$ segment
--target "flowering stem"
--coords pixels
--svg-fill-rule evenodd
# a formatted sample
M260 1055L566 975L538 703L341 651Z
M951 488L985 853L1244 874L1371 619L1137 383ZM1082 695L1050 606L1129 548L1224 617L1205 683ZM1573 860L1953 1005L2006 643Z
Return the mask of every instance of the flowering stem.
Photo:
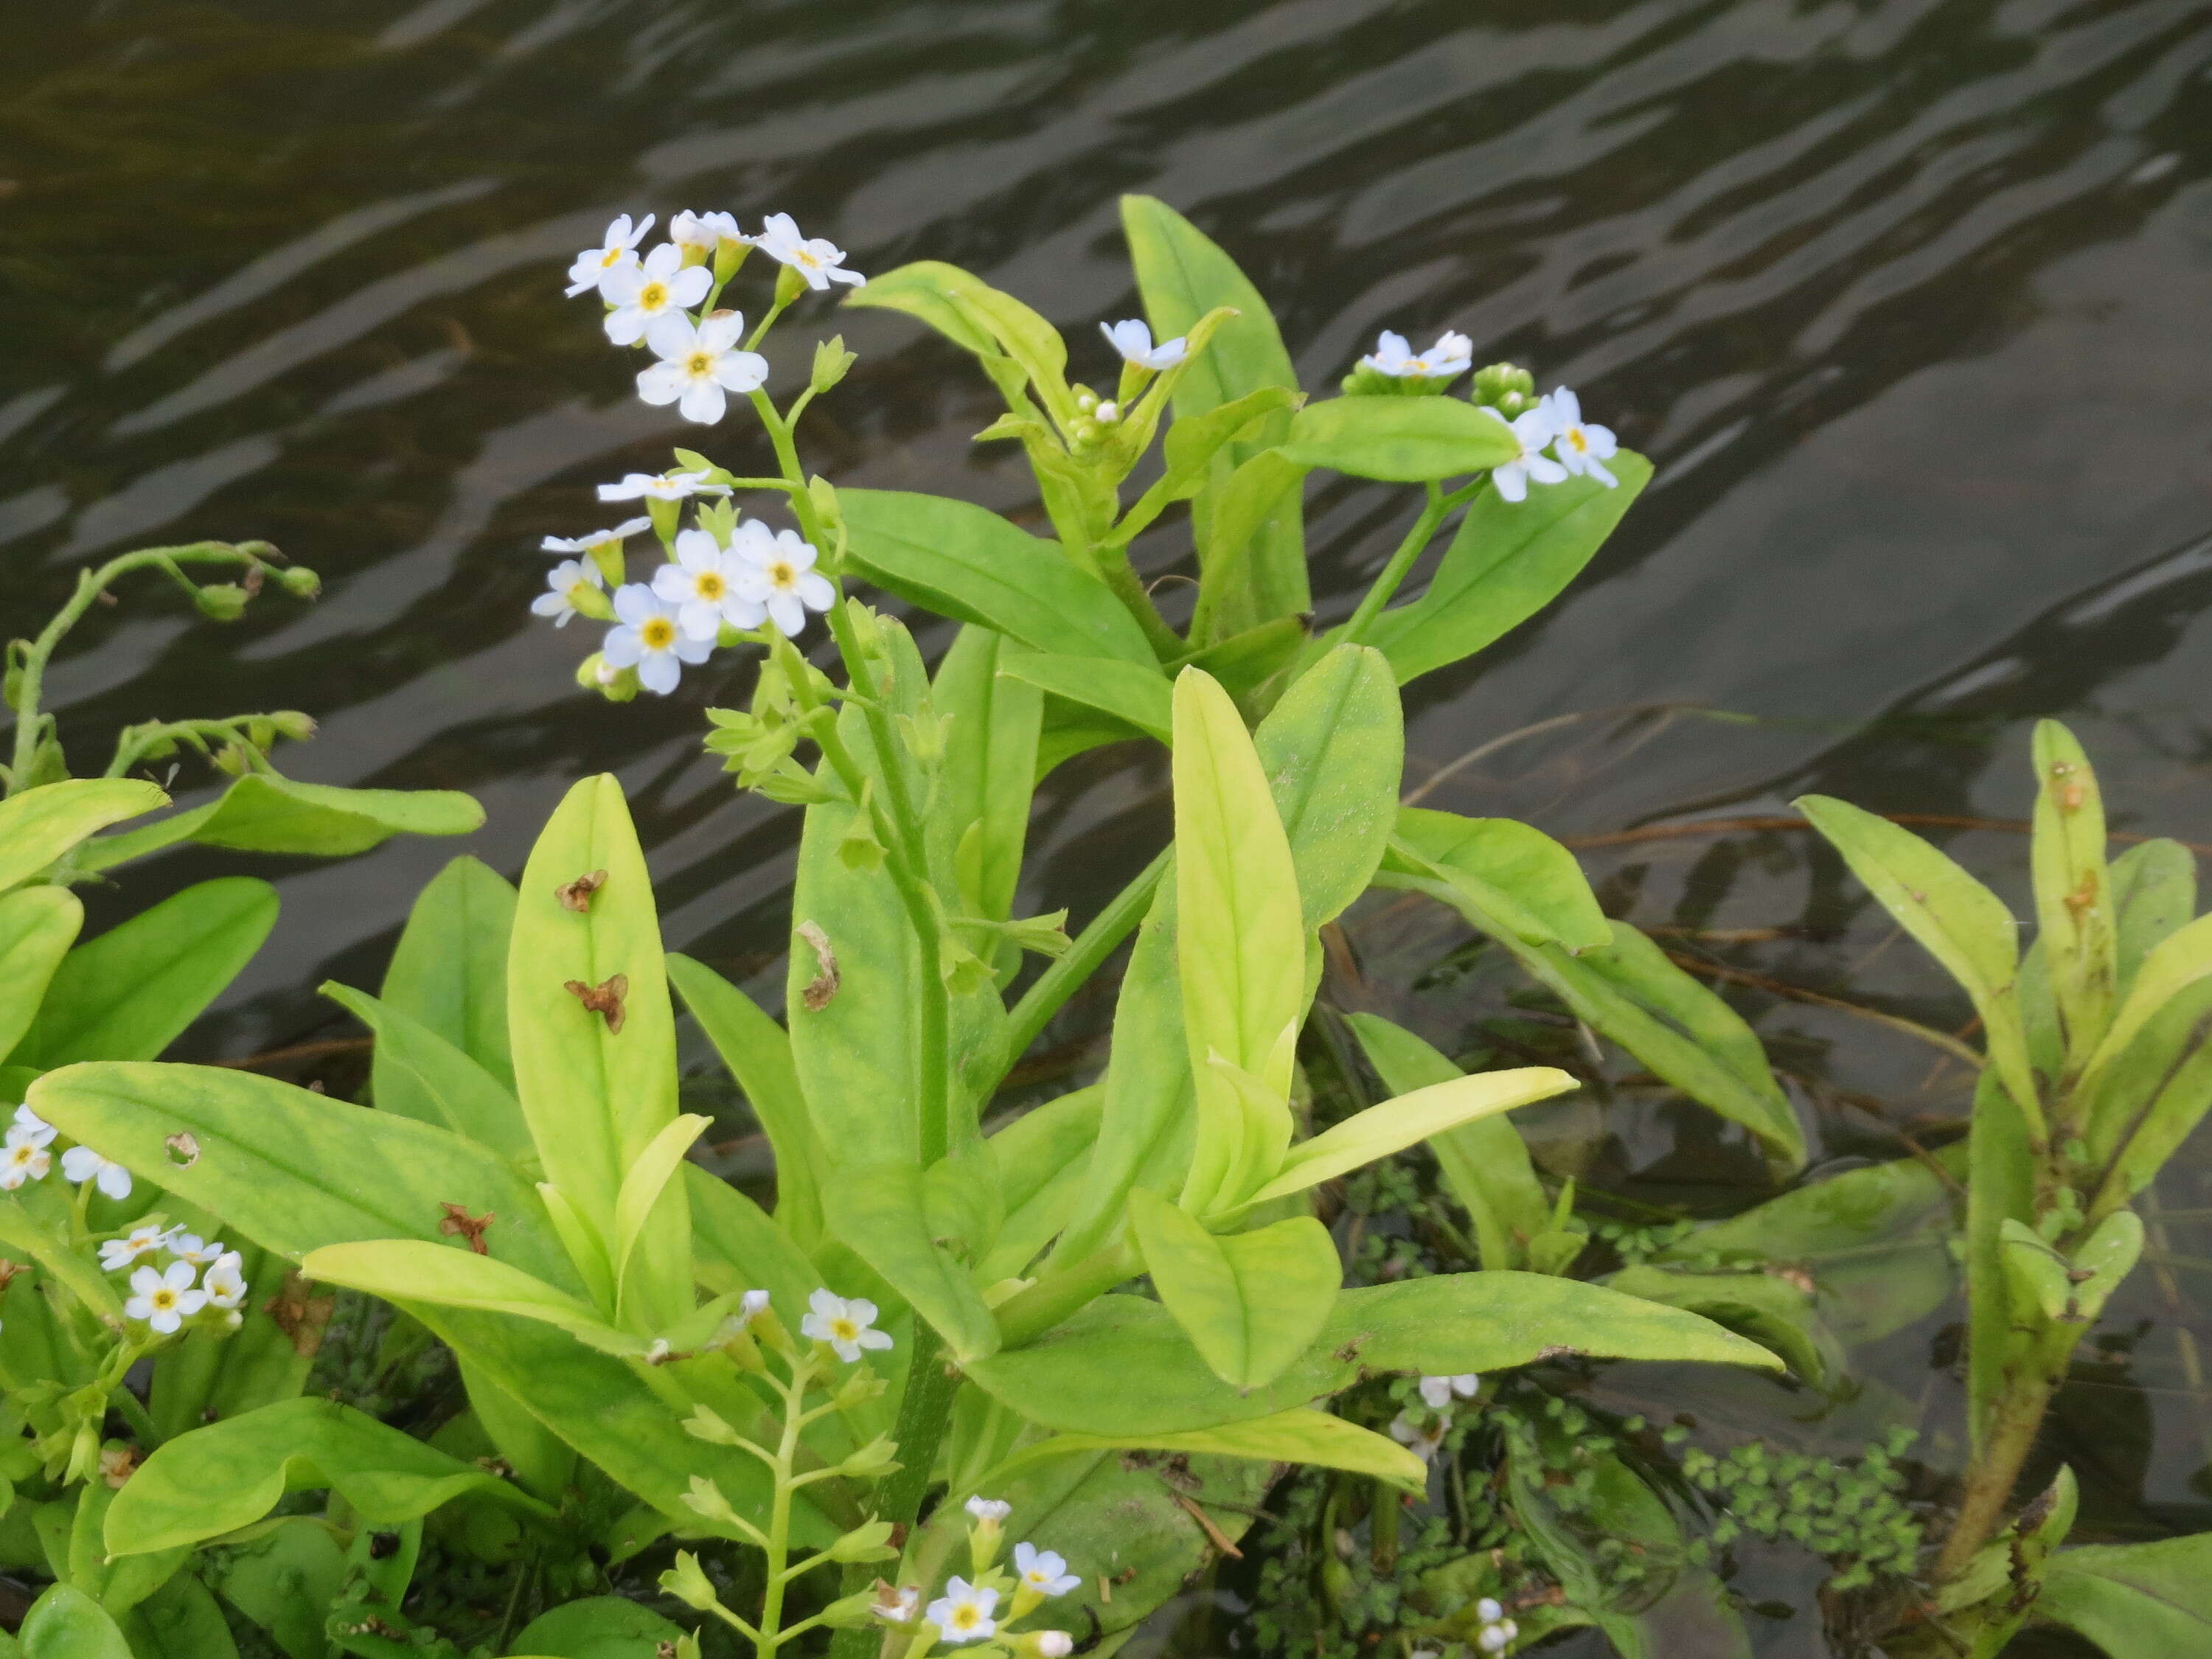
M1111 543L1095 544L1092 552L1098 568L1106 583L1137 621L1152 647L1163 662L1187 654L1189 648L1160 616L1130 562L1126 546Z
M1425 486L1428 502L1344 628L1340 643L1363 644L1368 629L1390 600L1437 528L1449 507L1438 484L1432 481Z
M1149 908L1171 858L1164 849L1118 893L1077 936L1066 953L1051 962L1012 1009L994 1073L1001 1077L1012 1067L1066 1000L1086 981L1138 925Z
M252 568L276 550L268 543L250 542L236 544L210 541L164 548L143 550L121 556L93 570L80 570L76 591L21 656L13 703L17 716L12 758L4 793L12 794L27 787L45 725L40 715L44 672L55 649L103 592L126 573L150 566L161 568L192 593L198 591L178 567L179 563L231 564Z
M118 1382L109 1392L110 1402L130 1424L144 1449L149 1452L162 1444L163 1438L143 1404L127 1385Z
M771 1659L781 1638L779 1629L785 1590L790 1577L787 1571L791 1510L795 1486L793 1468L805 1418L803 1407L805 1392L812 1373L814 1358L809 1354L794 1358L789 1386L781 1389L785 1404L784 1421L776 1454L771 1462L774 1486L765 1554L766 1577L760 1617L754 1638L758 1659Z

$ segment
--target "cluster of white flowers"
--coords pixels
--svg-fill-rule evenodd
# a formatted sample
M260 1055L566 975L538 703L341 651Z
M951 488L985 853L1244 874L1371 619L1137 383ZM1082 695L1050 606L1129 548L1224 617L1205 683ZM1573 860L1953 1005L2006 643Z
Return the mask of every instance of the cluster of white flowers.
M1389 1429L1393 1437L1419 1455L1425 1462L1432 1460L1441 1449L1452 1421L1452 1401L1474 1398L1480 1388L1480 1376L1475 1372L1461 1374L1423 1376L1417 1387L1426 1412L1401 1411Z
M999 1576L993 1565L1000 1530L1012 1509L1007 1502L973 1496L963 1506L975 1522L970 1548L976 1559L977 1581L955 1575L947 1578L943 1595L928 1604L924 1616L946 1645L961 1645L989 1638L999 1632L1000 1589L987 1580ZM1078 1588L1081 1581L1060 1554L1023 1540L1013 1550L1014 1591L1012 1606L1004 1622L1013 1623L1027 1616L1042 1600L1059 1597ZM919 1592L907 1586L878 1599L873 1609L877 1616L892 1624L909 1624L921 1609ZM1046 1659L1064 1659L1073 1650L1073 1638L1065 1632L1045 1630L1024 1637L1024 1648Z
M118 1273L130 1268L131 1297L125 1303L125 1316L147 1324L155 1334L173 1334L185 1320L209 1308L225 1313L234 1328L243 1318L240 1311L247 1296L240 1252L226 1249L221 1241L206 1241L179 1226L162 1227L149 1224L100 1243L100 1264L104 1272ZM166 1266L149 1258L166 1255Z
M18 1105L0 1147L0 1191L13 1191L47 1177L53 1166L52 1146L58 1132L25 1105ZM129 1197L134 1185L129 1170L85 1146L73 1146L62 1152L60 1162L64 1179L75 1184L94 1182L99 1191L117 1200Z
M1477 1613L1481 1624L1476 1644L1485 1654L1504 1654L1518 1635L1517 1623L1506 1616L1501 1604L1493 1598L1483 1597L1477 1602Z
M1520 448L1516 457L1494 470L1491 477L1501 497L1516 503L1526 499L1528 483L1557 483L1571 475L1591 477L1607 488L1617 487L1617 477L1602 464L1619 451L1615 435L1607 427L1583 422L1577 394L1562 386L1540 399L1535 406L1510 419L1485 404L1484 412L1510 428Z
M1376 351L1360 360L1360 367L1391 378L1405 380L1449 380L1471 368L1473 343L1468 336L1447 329L1426 353L1414 354L1407 337L1390 330L1381 332Z

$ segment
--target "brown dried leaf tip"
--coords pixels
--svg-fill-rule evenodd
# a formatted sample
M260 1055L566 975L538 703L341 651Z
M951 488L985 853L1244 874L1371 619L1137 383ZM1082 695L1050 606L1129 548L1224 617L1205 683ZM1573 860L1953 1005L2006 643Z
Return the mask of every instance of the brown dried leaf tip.
M188 1169L194 1166L201 1152L195 1136L188 1131L173 1133L165 1138L164 1144L172 1162L176 1167Z
M4 1293L15 1277L27 1270L27 1264L4 1258L0 1258L0 1293Z
M495 1218L495 1212L487 1212L482 1218L471 1217L463 1205L448 1201L441 1201L445 1215L438 1224L438 1231L442 1236L464 1237L471 1251L480 1255L489 1254L482 1237Z
M565 981L565 988L580 1000L586 1011L600 1014L604 1018L610 1035L620 1034L625 1020L624 1001L628 988L627 975L617 974L595 988L580 980Z
M562 907L569 911L581 914L589 912L592 896L608 879L608 871L601 869L591 872L555 889L555 896Z
M290 1340L297 1357L312 1359L318 1352L336 1304L334 1295L313 1296L313 1281L295 1271L288 1273L278 1293L264 1303L263 1310Z
M809 921L799 923L794 931L812 950L817 960L817 972L801 991L801 1001L809 1012L820 1012L836 994L841 986L841 975L836 957L825 931L816 921Z

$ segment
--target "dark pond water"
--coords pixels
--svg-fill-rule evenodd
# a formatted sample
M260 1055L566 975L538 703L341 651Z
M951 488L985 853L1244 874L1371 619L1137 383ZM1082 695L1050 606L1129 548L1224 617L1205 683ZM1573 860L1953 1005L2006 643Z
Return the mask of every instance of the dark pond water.
M1887 810L2002 820L2022 815L2027 722L2063 714L2097 756L2122 829L2212 842L2212 732L2202 710L2212 541L2212 6L2203 0L1717 0L1712 3L922 0L321 0L317 4L104 3L12 9L0 91L0 631L29 629L82 561L148 542L264 535L326 575L319 606L270 602L226 632L155 599L96 617L52 680L84 757L125 720L289 705L324 722L289 766L313 781L473 790L491 814L470 850L512 869L560 790L589 769L622 775L652 850L672 939L769 984L794 823L730 791L696 745L712 683L614 709L572 690L576 639L532 622L540 537L599 523L592 483L662 460L679 423L629 396L629 368L559 288L564 260L618 210L789 210L870 271L923 256L970 266L1076 331L1134 309L1114 220L1117 191L1159 193L1229 246L1274 302L1308 382L1327 385L1381 328L1455 328L1559 381L1660 464L1659 483L1565 603L1480 659L1414 688L1417 774L1493 744L1428 797L1580 838L1611 906L1706 963L1959 1027L1960 1001L1790 830L1602 841L1685 818L1773 817L1808 787ZM2177 1215L2106 1328L2121 1341L2067 1399L2060 1431L2090 1485L2089 1529L2115 1538L2212 1524L2212 1437L2194 1338L2212 1232ZM815 426L813 459L842 482L927 488L1023 509L1022 475L967 446L994 400L954 352L891 316L836 319L862 361ZM286 909L272 945L193 1044L227 1055L346 1034L311 992L325 974L371 982L410 895L454 848L417 842L345 864L272 867ZM1866 1020L1737 987L1838 1159L1895 1153L1883 1125L1956 1115L1961 1079ZM1037 894L1083 907L1148 857L1162 819L1162 768L1109 750L1058 775L1043 804ZM1646 1195L1739 1204L1753 1176L1691 1115L1626 1092L1592 1168ZM1446 921L1377 909L1354 918L1361 996L1464 1047L1495 991L1407 988L1465 938ZM1340 616L1398 534L1402 499L1338 488L1312 503L1322 612ZM1881 1352L1878 1373L1948 1433L1954 1388L1929 1358L1939 1318ZM2010 895L2023 889L2025 841L2002 828L1937 832ZM129 902L249 860L187 853L132 877ZM2160 1204L2201 1215L2212 1196L2203 1158L2170 1173ZM1804 1618L1756 1621L1762 1652L1823 1652ZM1796 1409L1779 1394L1738 1403L1753 1422Z

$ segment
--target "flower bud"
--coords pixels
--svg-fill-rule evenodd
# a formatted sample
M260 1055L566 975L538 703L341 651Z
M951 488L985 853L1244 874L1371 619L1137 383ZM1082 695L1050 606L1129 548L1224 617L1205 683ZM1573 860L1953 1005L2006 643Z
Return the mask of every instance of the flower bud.
M634 670L627 668L617 670L606 664L602 653L594 653L580 664L575 675L576 682L581 688L597 691L612 702L625 703L634 699L638 693L639 684Z
M252 759L247 750L241 745L234 743L225 744L210 757L211 763L218 770L234 777L241 777L252 769Z
M774 304L778 307L787 307L807 291L808 285L797 267L793 265L784 265L780 268L774 296Z
M1073 1650L1073 1639L1068 1632L1056 1630L1040 1630L1021 1633L1013 1638L1012 1650L1018 1659L1066 1659Z
M1100 405L1100 400L1097 393L1086 386L1079 386L1074 389L1073 398L1075 407L1081 414L1088 416Z
M294 565L276 568L273 572L278 583L289 595L297 598L313 599L319 596L322 586L319 574L305 566Z
M844 1597L832 1603L818 1615L824 1625L835 1629L855 1629L866 1627L873 1622L876 1592L866 1589Z
M857 359L856 355L846 349L841 335L817 343L810 381L811 390L818 394L828 391L842 381Z
M1492 407L1510 420L1532 407L1535 402L1534 378L1528 372L1512 364L1501 362L1486 367L1476 373L1470 388L1470 398L1475 404Z
M302 712L295 710L280 710L270 713L266 718L276 735L290 740L301 741L313 738L317 729L317 723L312 717Z
M733 1509L715 1482L705 1477L692 1476L688 1492L679 1495L679 1502L710 1523L736 1529L738 1518Z
M964 1507L974 1521L969 1534L969 1549L973 1571L979 1575L988 1571L996 1559L1004 1537L1003 1523L1010 1512L1011 1505L1003 1500L992 1500L975 1496L969 1498Z
M896 1445L888 1436L879 1435L849 1455L840 1466L841 1474L855 1479L872 1479L889 1473L899 1467L896 1461Z
M1098 404L1093 413L1093 418L1102 425L1110 425L1118 422L1121 416L1121 409L1115 402L1108 401Z
M851 1409L879 1398L888 1390L888 1381L864 1370L855 1370L833 1394L834 1402L842 1409Z
M891 1522L873 1520L843 1534L830 1547L829 1554L832 1559L843 1564L867 1563L896 1559L899 1552L888 1544L894 1529ZM852 1473L848 1466L844 1472Z
M751 249L750 242L725 236L718 239L714 258L714 276L717 284L726 283L742 265Z
M696 1406L691 1416L683 1421L682 1427L692 1436L712 1443L733 1446L739 1443L740 1436L720 1415L704 1405Z
M197 587L194 593L195 603L203 614L219 622L234 622L242 616L251 596L243 586L234 584L208 584Z
M659 1582L662 1589L695 1611L708 1612L719 1606L719 1597L694 1554L687 1551L678 1551L675 1565L662 1574Z

